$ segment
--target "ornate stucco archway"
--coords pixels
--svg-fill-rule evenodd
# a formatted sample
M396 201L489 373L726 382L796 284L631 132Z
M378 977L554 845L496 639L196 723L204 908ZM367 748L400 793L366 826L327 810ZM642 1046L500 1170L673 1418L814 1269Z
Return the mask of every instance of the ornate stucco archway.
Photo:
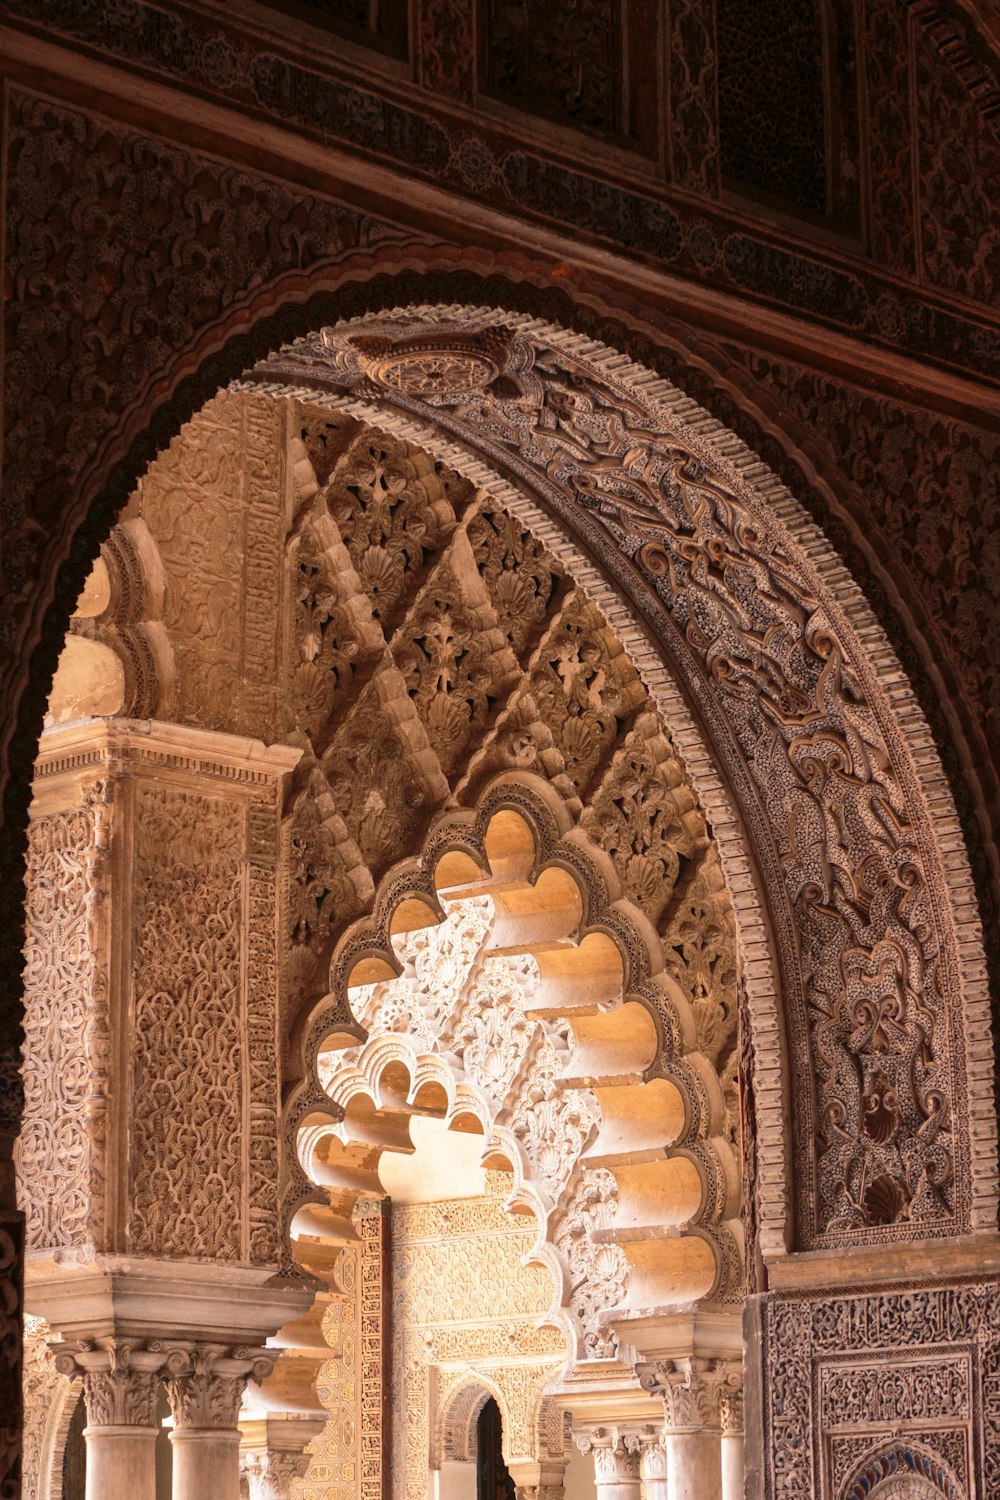
M740 919L760 922L757 935L744 930L750 1013L763 1054L756 1078L761 1246L766 1258L787 1247L882 1244L897 1238L973 1232L996 1224L996 1167L972 1143L996 1140L991 1085L978 1060L988 1034L985 969L971 881L949 792L920 713L863 599L815 528L759 460L687 398L613 351L535 320L486 309L417 307L319 332L256 366L246 389L298 396L374 417L388 430L417 439L537 526L557 550L568 526L638 606L697 712L694 720L670 684L686 761L714 825ZM812 1145L795 1160L795 1234L787 1226L788 1148L773 1116L782 1114L782 1086L788 1090L796 1138ZM729 840L715 764L729 779L743 828ZM769 972L760 893L764 892L778 968ZM757 898L742 902L748 853L758 873ZM775 1046L779 1010L789 1035L788 1065Z
M75 633L91 665L117 657L100 713L116 715L84 755L79 728L54 729L40 761L38 818L60 818L83 789L71 836L92 847L72 868L113 891L119 780L140 888L153 922L141 959L156 981L158 936L195 947L192 884L204 870L220 911L209 929L247 1006L213 1021L212 1045L250 1101L247 1139L213 1126L228 1152L180 1237L259 1272L277 1263L282 1223L310 1269L336 1271L359 1192L376 1191L378 1151L405 1151L410 1115L480 1128L491 1159L540 1228L532 1253L566 1283L547 1223L564 1211L486 1087L438 1036L413 1046L410 1024L372 1025L378 997L419 938L478 900L491 903L492 947L556 995L524 1016L561 1025L569 1061L544 1103L583 1089L596 1104L578 1143L611 1179L624 1234L603 1223L604 1244L629 1262L625 1303L603 1305L587 1329L568 1295L553 1304L583 1365L608 1326L632 1326L625 1409L576 1400L607 1476L643 1461L653 1483L662 1411L676 1440L718 1432L737 1402L719 1344L664 1344L664 1313L730 1314L742 1291L741 1216L754 1291L812 1275L814 1286L850 1282L858 1254L876 1278L901 1240L967 1240L995 1222L996 1166L979 934L957 825L924 724L859 594L774 477L690 401L612 351L537 321L491 309L419 308L322 331L258 366L155 465L110 551L150 532ZM706 1001L665 970L664 952L690 958L665 921L696 879L706 908L716 899L739 960ZM161 1191L172 1169L140 1110L129 1164L115 1191L138 1193L119 1244L138 1254L185 1255ZM102 1230L105 1152L125 1148L88 1086L67 1103L92 1179L72 1234L88 1254ZM189 1096L161 1063L178 1039L152 1006L133 1058L148 1094L184 1119ZM114 920L95 903L64 916L98 971ZM92 1003L68 1041L103 1065L106 1039ZM740 1215L738 1132L724 1105L742 1073L746 1182ZM555 686L583 694L553 732L536 700ZM237 870L249 940L229 955L235 909L227 892ZM650 786L670 811L656 832L639 827ZM241 593L218 567L240 526ZM713 1002L726 1017L726 1046L705 1061ZM223 1050L216 1031L247 1024L250 1046ZM40 859L68 869L64 848L39 837ZM236 429L242 480L223 484ZM240 671L205 642L236 643ZM151 731L122 715L176 719ZM740 991L744 1052L733 1053ZM193 1357L178 1379L208 1378ZM276 1044L271 988L284 1006ZM267 754L237 733L277 742ZM317 1208L309 1177L331 1195ZM173 853L157 868L159 833Z

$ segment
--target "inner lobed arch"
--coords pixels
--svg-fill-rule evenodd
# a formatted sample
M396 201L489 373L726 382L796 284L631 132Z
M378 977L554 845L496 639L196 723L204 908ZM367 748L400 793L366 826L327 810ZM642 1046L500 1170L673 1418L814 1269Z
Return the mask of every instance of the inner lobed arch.
M464 884L452 884L457 869L452 850L425 860L436 890L435 903L408 894L424 873L415 866L387 877L397 901L368 926L362 957L339 964L352 1012L368 1037L362 1044L339 1030L320 1039L315 1056L317 1080L338 1112L325 1123L314 1095L299 1104L298 1153L307 1175L330 1193L330 1208L303 1204L293 1213L292 1230L303 1265L314 1270L327 1262L323 1244L350 1238L353 1199L384 1179L382 1162L395 1162L392 1178L408 1182L406 1156L415 1150L412 1131L429 1117L482 1137L481 1164L511 1175L507 1209L531 1216L537 1225L533 1255L554 1277L551 1317L566 1331L570 1364L597 1346L613 1349L612 1322L670 1313L712 1298L725 1304L741 1296L738 1139L728 1138L722 1083L702 1053L690 1004L676 981L664 974L655 931L622 895L613 871L584 838L573 838L574 874L558 863L574 831L545 816L558 805L550 788L533 778L511 776L493 784L477 814L479 858L463 854ZM570 1292L580 1269L568 1263L564 1232L582 1188L604 1200L603 1221L588 1237L590 1256L619 1262L619 1308L606 1303L585 1327ZM481 1035L509 995L481 983L489 967L510 966L507 990L525 989L526 1001L481 1047ZM447 1011L435 1006L434 979L442 960L462 962L472 978L449 994ZM477 832L444 816L432 836L441 846ZM379 924L391 978L370 980ZM537 1054L554 1044L561 1051L555 1075L548 1076ZM521 1039L525 1047L512 1069L503 1057ZM450 925L466 942L458 957ZM343 940L349 954L360 935ZM494 889L492 850L500 873ZM568 1136L559 1110L569 1111Z

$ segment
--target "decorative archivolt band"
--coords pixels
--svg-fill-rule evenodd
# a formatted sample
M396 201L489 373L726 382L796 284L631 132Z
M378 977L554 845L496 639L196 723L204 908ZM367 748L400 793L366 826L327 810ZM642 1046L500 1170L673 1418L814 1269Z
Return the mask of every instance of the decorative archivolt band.
M413 307L324 329L256 366L246 388L336 406L419 444L526 520L578 581L594 578L610 625L686 726L680 746L717 839L739 929L753 1037L759 1237L765 1259L800 1249L994 1230L997 1211L996 1135L985 967L974 892L955 811L930 735L904 677L856 586L800 507L754 454L682 393L610 349L537 320L489 308ZM699 717L712 750L629 612L581 554L581 540L622 594L638 603ZM797 1223L791 1234L787 1209L794 1194ZM721 770L740 810L735 819Z
M556 1232L569 1194L582 1171L602 1171L614 1200L608 1224L593 1237L618 1245L629 1267L622 1305L607 1312L616 1324L738 1294L743 1273L738 1163L725 1131L725 1105L719 1078L697 1048L696 1026L685 994L662 970L662 950L644 916L623 899L612 864L569 820L559 799L539 777L509 774L490 784L474 812L446 814L433 828L422 856L391 871L379 890L373 915L346 933L332 958L332 994L312 1019L305 1042L307 1079L290 1102L288 1148L299 1166L285 1206L297 1257L305 1268L328 1276L341 1247L353 1238L352 1214L359 1195L380 1191L378 1168L382 1152L410 1153L413 1115L432 1114L454 1129L483 1134L483 1164L511 1173L510 1210L533 1215L538 1228L532 1258L550 1269L555 1289L552 1316L565 1327L572 1358L583 1357L582 1331L571 1309L572 1278ZM385 1030L362 1042L349 998L400 973L399 945L409 932L441 922L448 907L486 897L492 907L488 955L503 955L532 976L529 1019L562 1028L570 1043L555 1092L574 1099L576 1130L552 1135L566 1143L559 1171L540 1173L519 1129L519 1089L533 1088L530 1047L502 1099L465 1071L448 1042L449 1017L442 1018L439 1042L430 1046L407 1031Z

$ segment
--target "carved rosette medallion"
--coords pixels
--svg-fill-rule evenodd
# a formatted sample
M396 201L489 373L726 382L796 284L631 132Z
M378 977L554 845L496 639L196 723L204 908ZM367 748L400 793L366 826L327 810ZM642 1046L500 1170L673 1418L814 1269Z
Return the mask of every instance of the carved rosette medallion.
M448 330L394 341L388 338L356 338L351 341L369 378L386 390L425 398L440 395L468 394L483 390L501 375L507 363L509 342L503 329L489 329L469 335L452 334Z

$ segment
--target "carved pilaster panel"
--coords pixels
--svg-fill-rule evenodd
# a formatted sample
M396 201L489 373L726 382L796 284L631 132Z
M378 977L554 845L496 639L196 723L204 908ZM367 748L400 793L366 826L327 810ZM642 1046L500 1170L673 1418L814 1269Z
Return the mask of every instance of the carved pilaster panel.
M132 990L132 1089L129 1140L129 1249L146 1253L274 1263L277 1259L277 976L275 898L278 816L271 794L254 801L199 792L149 779L136 782Z
M129 1247L136 1252L238 1260L242 1253L243 1196L242 1151L244 1092L241 973L244 845L241 810L219 800L152 784L140 784L136 793L133 1088L131 1106Z
M789 1500L806 1492L820 1500L857 1500L869 1495L924 1495L920 1485L933 1482L933 1493L961 1499L995 1494L1000 1479L1000 1365L995 1332L1000 1312L1000 1286L990 1281L822 1299L769 1298L764 1301L762 1360L765 1413L765 1495L768 1500Z
M24 1122L14 1153L30 1246L104 1244L109 1030L107 956L111 792L102 780L85 789L82 805L36 818L29 829L27 924L25 977Z

